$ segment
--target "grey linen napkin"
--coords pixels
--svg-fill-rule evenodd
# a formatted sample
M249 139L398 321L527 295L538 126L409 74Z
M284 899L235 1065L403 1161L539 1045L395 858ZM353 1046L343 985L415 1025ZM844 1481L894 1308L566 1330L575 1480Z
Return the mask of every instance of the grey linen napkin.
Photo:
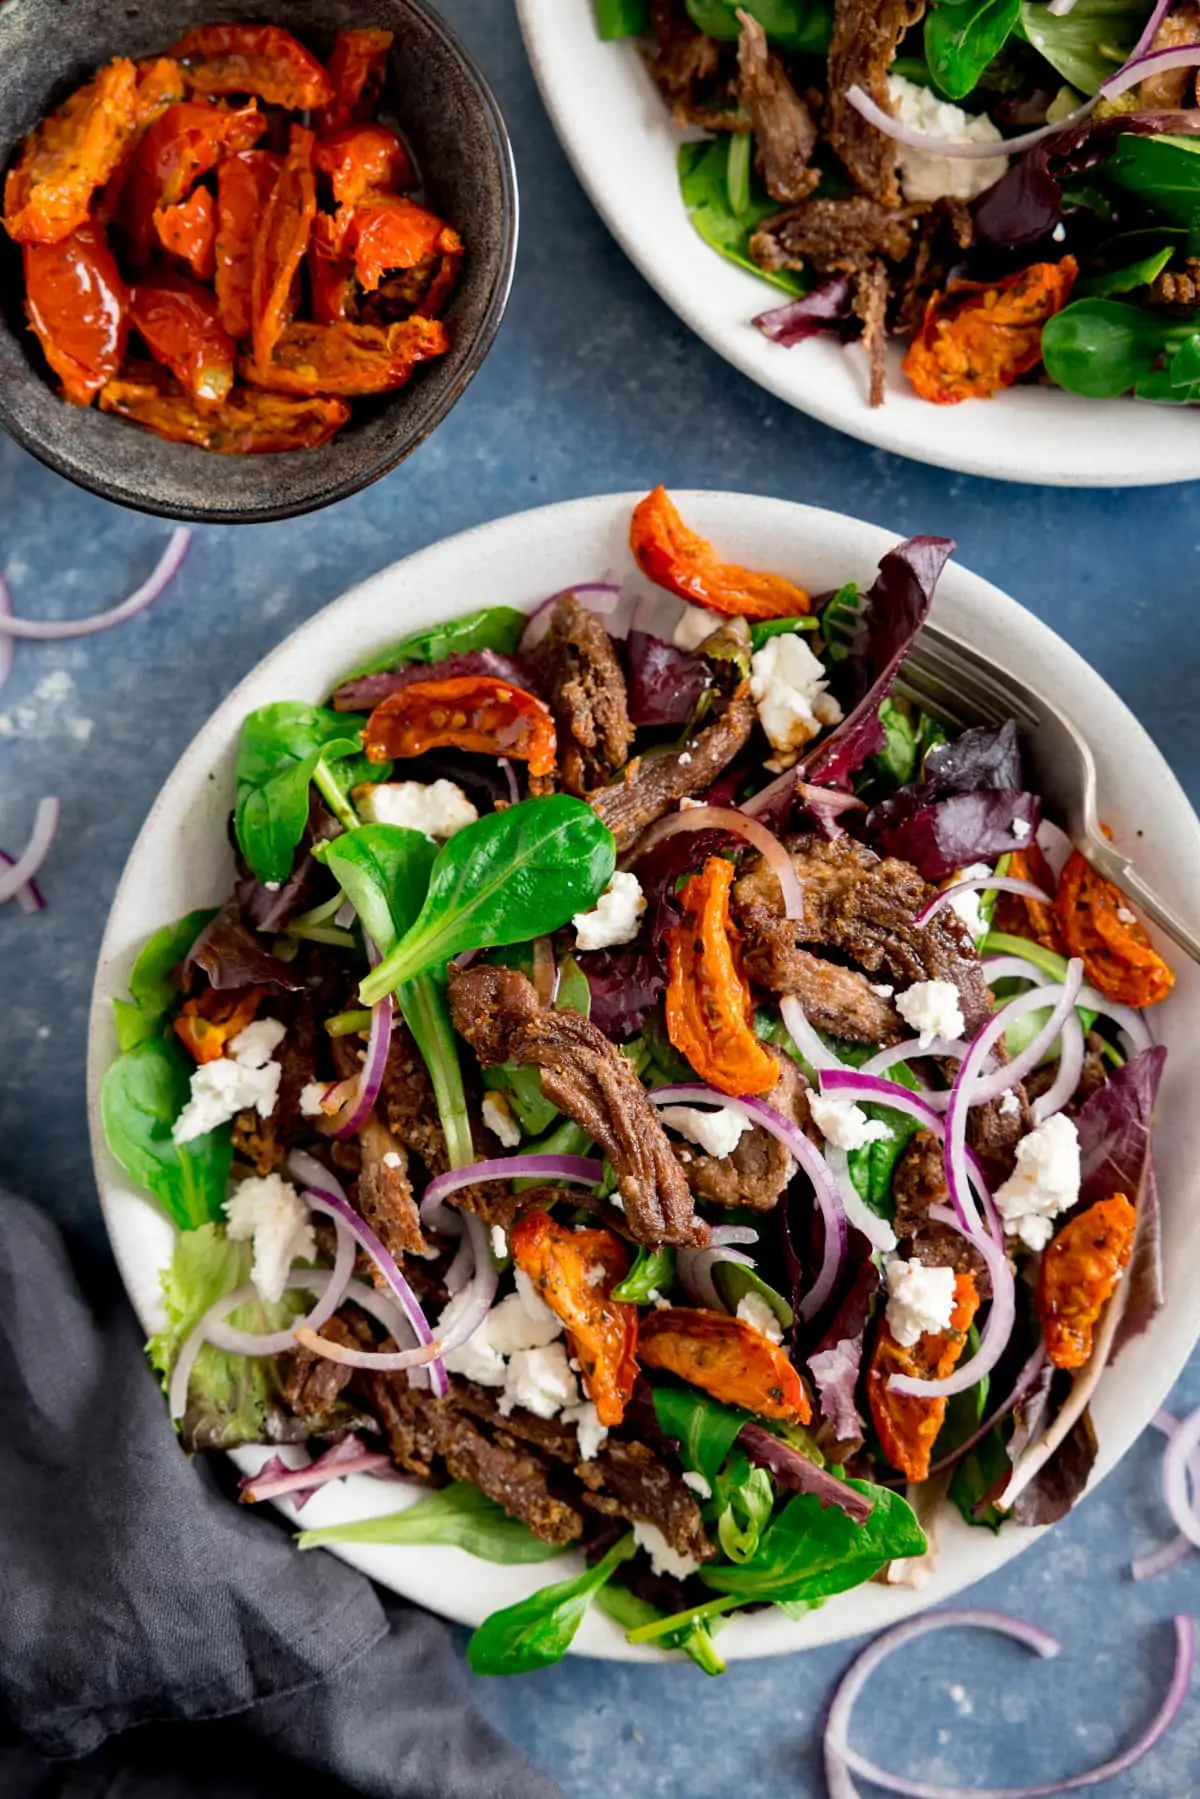
M226 1464L187 1460L173 1437L128 1304L108 1271L77 1268L54 1224L29 1205L0 1192L0 1791L6 1798L135 1799L256 1799L311 1790L381 1799L556 1799L557 1789L482 1721L467 1702L465 1675L446 1626L420 1611L381 1596L366 1579L324 1552L300 1556L276 1520L230 1502Z

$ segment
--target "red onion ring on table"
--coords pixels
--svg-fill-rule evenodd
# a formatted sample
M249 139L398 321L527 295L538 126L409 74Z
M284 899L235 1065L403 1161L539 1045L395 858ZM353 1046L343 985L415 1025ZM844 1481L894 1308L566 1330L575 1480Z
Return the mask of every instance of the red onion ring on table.
M46 909L46 900L36 880L32 878L19 888L14 896L19 909L27 914L34 914ZM0 870L8 870L16 866L15 859L0 849Z
M41 867L54 842L59 823L61 808L57 797L46 797L39 802L31 836L23 851L13 860L6 858L10 865L0 872L0 904L18 896Z
M1140 1582L1157 1576L1176 1566L1190 1555L1193 1545L1187 1535L1180 1531L1172 1540L1146 1556L1133 1560L1130 1571L1133 1579ZM1169 1440L1179 1427L1179 1420L1161 1408L1150 1420L1151 1426L1162 1432ZM1200 1451L1189 1457L1188 1471L1194 1491L1200 1492Z
M597 1185L603 1180L603 1164L597 1159L565 1155L518 1154L504 1157L491 1158L448 1171L436 1177L426 1187L420 1206L422 1222L438 1228L437 1215L442 1201L450 1194L464 1187L491 1180L533 1179L548 1178L581 1185Z
M856 83L846 91L845 99L865 119L893 141L927 154L967 160L997 160L1020 154L1056 133L1068 130L1090 117L1097 105L1099 96L1094 96L1063 119L1010 138L984 142L962 138L950 139L924 132L904 124L877 103Z
M1052 898L1033 882L1019 878L989 874L985 877L975 877L955 883L940 890L918 910L914 917L916 926L923 926L948 902L957 896L969 893L998 891L1031 898L1047 905L1052 904Z
M1058 1655L1061 1645L1048 1633L1024 1621L993 1611L974 1608L931 1613L894 1627L873 1640L856 1658L837 1688L827 1716L823 1742L826 1780L830 1799L861 1799L851 1774L909 1799L1058 1799L1059 1795L1102 1784L1127 1771L1148 1754L1174 1721L1186 1699L1195 1660L1196 1636L1194 1620L1182 1613L1174 1618L1176 1653L1171 1681L1156 1716L1130 1747L1096 1768L1058 1780L1021 1787L959 1787L909 1779L879 1767L850 1747L849 1732L853 1708L871 1675L893 1652L934 1631L961 1627L993 1630L1023 1644L1045 1659Z
M16 617L0 609L0 634L8 637L44 641L72 639L97 633L121 624L148 606L161 595L181 566L192 536L191 529L180 527L174 531L165 551L148 579L123 602L103 612L75 621L34 621Z
M758 850L780 883L786 918L801 919L804 909L803 892L790 856L774 834L755 819L737 808L700 804L670 815L653 823L637 842L635 860L669 837L680 832L710 829L725 831L741 838Z
M1163 1495L1169 1512L1178 1530L1191 1544L1200 1547L1200 1519L1188 1491L1189 1464L1200 1447L1200 1407L1171 1432L1163 1459L1162 1472Z

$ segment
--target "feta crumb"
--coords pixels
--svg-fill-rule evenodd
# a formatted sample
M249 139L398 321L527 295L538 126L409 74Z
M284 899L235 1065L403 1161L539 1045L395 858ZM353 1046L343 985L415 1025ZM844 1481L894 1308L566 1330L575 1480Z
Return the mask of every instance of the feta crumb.
M967 892L956 895L948 901L950 910L956 914L966 927L973 940L978 940L985 932L988 926L981 912L981 892ZM989 877L993 872L991 866L985 863L975 863L957 871L951 884Z
M881 997L890 998L894 995L894 985L886 983L868 983L872 991Z
M742 1298L737 1307L736 1318L747 1324L774 1343L782 1343L783 1332L774 1310L762 1295L754 1291L748 1291Z
M702 1499L709 1499L712 1490L710 1484L702 1474L694 1471L684 1471L681 1476L682 1482Z
M578 1384L569 1367L565 1348L560 1340L543 1346L516 1350L508 1360L504 1391L498 1402L498 1409L505 1417L518 1405L544 1419L554 1418L565 1406L579 1404Z
M1009 161L1004 154L985 159L946 157L900 144L897 148L897 162L904 199L911 204L952 197L970 201L982 194L1005 174ZM894 74L886 79L891 113L898 121L932 137L1002 144L1002 133L986 115L970 115L961 108L941 100L930 90Z
M1123 905L1117 906L1117 916L1119 921L1126 925L1133 925L1138 922L1136 914L1129 908Z
M198 1066L191 1078L190 1097L173 1125L172 1140L177 1144L189 1142L231 1120L242 1110L256 1109L262 1117L269 1117L274 1111L282 1070L278 1062L268 1062L263 1067L252 1067L230 1057L222 1057Z
M774 635L752 656L750 690L763 728L774 750L793 756L824 726L839 723L844 715L837 701L827 693L827 671L798 632Z
M1020 840L1026 839L1032 835L1032 828L1028 822L1021 818L1014 818L1012 825L1013 834Z
M660 1121L686 1137L710 1155L719 1158L732 1153L744 1132L750 1128L749 1121L732 1108L725 1106L709 1111L683 1106L666 1106L659 1111Z
M324 1115L323 1099L328 1089L328 1084L320 1081L305 1083L300 1092L299 1099L299 1108L302 1116L315 1117Z
M542 1299L528 1274L522 1268L517 1268L513 1271L516 1291L526 1312L531 1318L543 1323L558 1322L557 1315Z
M998 1114L1006 1116L1010 1116L1020 1111L1020 1102L1014 1090L1008 1088L998 1102Z
M690 751L682 751L678 757L678 762L680 766L690 766L692 759Z
M996 1190L995 1201L1008 1235L1018 1237L1031 1250L1044 1250L1053 1235L1053 1220L1078 1201L1081 1176L1078 1136L1074 1122L1060 1112L1042 1122L1017 1143L1015 1172Z
M870 1119L856 1102L834 1095L823 1095L814 1091L808 1095L811 1116L827 1142L846 1151L860 1149L872 1142L888 1140L893 1135L890 1127L884 1122Z
M634 1520L633 1525L635 1540L649 1555L653 1572L659 1575L671 1575L679 1579L683 1579L696 1572L700 1565L698 1561L672 1548L661 1531L654 1524L641 1520Z
M520 1144L522 1135L521 1130L506 1096L497 1091L490 1090L485 1093L482 1103L482 1119L485 1126L507 1148L515 1148Z
M1056 224L1051 233L1052 240L1056 243L1064 243L1067 235L1064 223L1060 220L1058 224Z
M647 904L637 877L629 872L617 871L591 911L576 913L572 921L577 933L577 947L581 950L600 950L631 941L636 936Z
M497 1261L504 1261L508 1255L508 1242L506 1232L502 1226L494 1225L491 1229L491 1239L492 1253Z
M616 1192L609 1195L608 1200L609 1204L623 1215L626 1209L622 1197Z
M653 1298L653 1303L656 1310L667 1310L672 1309L672 1302L667 1299L656 1292Z
M275 893L280 891L282 883L278 881L269 881L264 883L265 889L269 892Z
M649 1290L647 1296L650 1302L656 1304L662 1297L660 1290L656 1287Z
M675 647L692 653L720 628L722 621L711 612L703 608L685 604L684 612L675 628L673 639Z
M597 1289L605 1285L608 1278L608 1270L602 1262L596 1262L589 1265L586 1275L588 1285Z
M702 800L698 800L688 796L684 796L679 802L678 810L682 811L690 809L702 809L706 803Z
M953 1268L928 1267L919 1261L890 1257L884 1263L889 1295L886 1312L887 1326L901 1347L912 1347L925 1332L941 1332L949 1327L954 1306L955 1274Z
M488 1338L486 1319L467 1341L444 1355L443 1360L447 1371L485 1387L504 1387L506 1379L506 1365L504 1357L497 1351Z
M223 1206L228 1220L226 1233L232 1241L253 1241L251 1279L261 1298L268 1303L277 1302L283 1295L289 1270L297 1257L312 1261L317 1249L308 1209L292 1184L275 1173L262 1177L252 1177L240 1183Z
M489 1313L479 1328L492 1348L499 1354L507 1356L519 1350L546 1346L561 1335L561 1322L547 1307L545 1318L537 1317L526 1307L520 1294L514 1293L501 1300Z
M959 989L950 981L932 980L915 983L896 997L896 1006L901 1015L918 1033L921 1047L927 1047L936 1037L954 1041L964 1035L965 1025L961 1009Z
M608 1428L600 1423L595 1405L588 1399L578 1404L565 1407L561 1414L563 1422L575 1425L578 1435L580 1456L583 1461L593 1460L608 1436Z
M396 1151L386 1151L382 1158L382 1166L389 1169L398 1169L402 1167L402 1159L400 1154Z
M447 779L440 779L428 784L412 781L376 784L358 799L358 812L365 821L400 826L417 830L433 839L447 839L478 819L477 808L457 784Z
M255 1070L265 1067L285 1036L287 1028L281 1023L268 1017L260 1020L254 1020L230 1041L229 1047L232 1057L243 1066Z

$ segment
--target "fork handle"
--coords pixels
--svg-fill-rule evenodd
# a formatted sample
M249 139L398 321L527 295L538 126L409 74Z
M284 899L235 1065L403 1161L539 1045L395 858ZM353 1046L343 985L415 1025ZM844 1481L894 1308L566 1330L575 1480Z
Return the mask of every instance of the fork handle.
M1172 908L1168 906L1137 872L1128 856L1098 834L1089 838L1083 852L1095 867L1118 886L1132 900L1181 948L1195 961L1200 963L1200 938Z

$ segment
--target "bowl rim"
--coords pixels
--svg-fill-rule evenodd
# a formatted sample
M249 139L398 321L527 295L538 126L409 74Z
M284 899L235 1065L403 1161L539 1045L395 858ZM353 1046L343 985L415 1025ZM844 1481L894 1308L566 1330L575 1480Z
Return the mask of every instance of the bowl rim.
M500 236L496 276L467 357L419 434L393 444L377 463L309 496L284 503L239 505L218 503L175 506L133 494L121 483L107 479L102 469L93 471L58 456L29 431L0 384L0 427L45 467L84 490L133 511L194 524L269 524L319 511L373 485L405 461L434 433L463 395L489 354L506 312L515 275L520 223L519 187L511 134L490 82L458 31L426 0L390 0L415 15L441 40L467 76L480 102L495 153L501 189ZM290 453L320 457L321 450ZM9 330L0 319L0 333Z

